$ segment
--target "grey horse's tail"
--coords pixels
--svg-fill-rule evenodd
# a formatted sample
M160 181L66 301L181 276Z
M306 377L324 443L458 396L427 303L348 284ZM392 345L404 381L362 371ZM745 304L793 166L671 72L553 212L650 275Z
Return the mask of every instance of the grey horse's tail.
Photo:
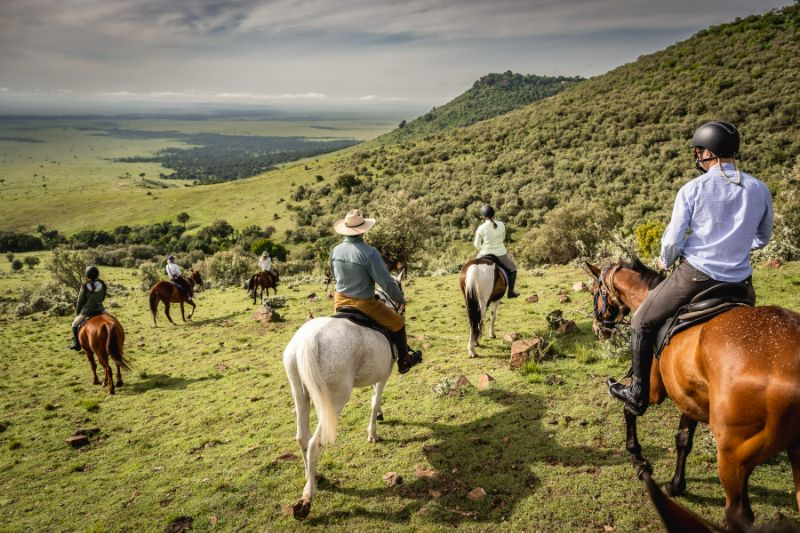
M317 340L317 331L302 339L297 344L296 358L297 366L302 382L309 394L315 406L321 433L321 445L333 444L336 436L338 415L332 396L320 371L319 360L319 352Z

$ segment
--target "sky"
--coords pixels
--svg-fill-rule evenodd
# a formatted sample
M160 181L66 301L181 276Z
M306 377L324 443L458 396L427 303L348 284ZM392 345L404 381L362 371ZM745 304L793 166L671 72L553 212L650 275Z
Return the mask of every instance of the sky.
M509 70L527 74L593 76L684 39L705 27L791 4L789 0L0 0L0 106L62 106L83 102L105 103L136 102L285 105L304 106L427 106L441 104L463 92L481 75Z

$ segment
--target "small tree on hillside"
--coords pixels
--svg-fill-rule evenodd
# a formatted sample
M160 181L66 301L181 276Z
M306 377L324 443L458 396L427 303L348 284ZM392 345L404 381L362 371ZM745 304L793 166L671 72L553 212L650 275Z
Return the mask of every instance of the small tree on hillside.
M85 255L79 252L72 251L60 248L54 250L51 260L47 266L48 270L52 273L54 280L61 285L69 287L73 289L77 292L80 290L88 263Z
M189 214L185 212L180 212L176 217L177 221L182 224L185 229L187 223L190 219L191 218Z
M21 270L22 270L23 266L24 266L23 262L18 259L16 259L12 261L12 269L17 272Z
M40 262L40 259L36 257L32 256L29 256L24 258L24 263L30 268L28 269L33 269L36 264L37 266Z
M9 262L13 262L14 258L15 257L13 253L8 253L7 252L6 257L8 261Z
M377 222L373 229L367 234L368 241L379 250L386 263L393 266L399 261L408 264L424 252L426 241L433 235L435 224L426 207L420 198L413 199L403 191L385 196L377 205L376 214Z

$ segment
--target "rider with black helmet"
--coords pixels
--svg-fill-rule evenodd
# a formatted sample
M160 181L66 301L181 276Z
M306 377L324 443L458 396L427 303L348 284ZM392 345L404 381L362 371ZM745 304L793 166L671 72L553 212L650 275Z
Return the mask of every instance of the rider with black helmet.
M694 134L691 145L696 166L703 174L681 187L675 201L670 222L662 236L659 269L670 268L678 262L670 276L651 291L634 315L631 322L632 383L626 387L609 377L609 393L626 403L626 410L636 415L644 414L649 404L649 380L656 334L661 325L697 294L720 282L743 283L747 285L751 301L756 302L751 282L752 270L749 257L751 250L766 246L771 236L773 221L771 195L766 185L754 177L739 170L735 161L740 145L739 131L732 123L714 120L701 125Z
M76 317L72 323L73 343L67 348L78 351L81 349L78 338L78 331L82 323L88 318L105 312L105 308L103 304L107 291L106 283L99 279L99 269L93 265L86 268L85 275L87 280L81 287L76 306Z
M506 233L504 222L494 219L495 211L491 205L486 204L481 207L479 212L481 216L485 221L477 228L475 235L473 244L479 251L477 257L482 257L488 255L494 255L508 273L508 283L507 298L515 298L519 296L514 290L515 283L517 275L517 266L511 257L507 252L504 243Z

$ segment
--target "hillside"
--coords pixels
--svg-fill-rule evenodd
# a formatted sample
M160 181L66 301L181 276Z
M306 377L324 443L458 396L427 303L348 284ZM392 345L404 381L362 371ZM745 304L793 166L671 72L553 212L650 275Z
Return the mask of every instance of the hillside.
M491 118L499 116L534 102L558 93L570 86L582 81L581 77L523 75L507 71L503 73L492 73L478 79L470 89L449 102L408 123L402 122L398 128L381 138L381 142L395 142L418 137L454 128L467 126Z
M353 205L377 207L384 192L402 190L423 199L442 230L442 240L465 239L471 234L481 202L491 202L514 228L535 228L550 210L570 200L604 202L618 209L627 227L649 219L667 221L676 189L696 174L687 144L695 128L704 121L723 118L739 125L743 138L741 166L774 187L800 154L800 102L797 98L800 80L800 4L780 10L703 30L689 39L585 82L575 84L558 94L494 119L397 144L389 143L384 137L363 145L335 165L339 189L319 187L305 192L306 204L296 207L298 221L327 228L331 218L324 213L340 212Z

